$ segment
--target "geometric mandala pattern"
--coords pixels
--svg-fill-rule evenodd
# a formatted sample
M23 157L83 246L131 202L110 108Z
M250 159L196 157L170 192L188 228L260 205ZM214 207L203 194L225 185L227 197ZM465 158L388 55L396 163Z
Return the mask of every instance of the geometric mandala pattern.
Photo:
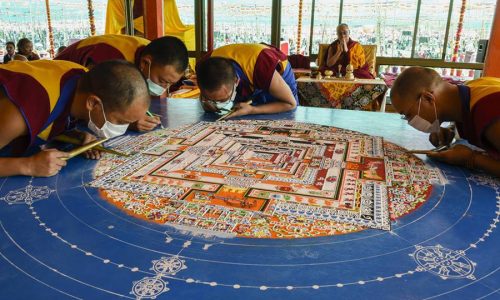
M176 255L168 258L164 257L158 260L152 260L153 266L150 270L153 270L157 275L153 277L145 277L138 281L134 281L132 289L131 294L135 295L137 299L155 299L159 295L170 290L167 286L169 281L165 281L162 277L174 275L178 272L183 270L187 268L185 265L185 261L180 259Z
M464 251L457 251L445 248L440 245L435 246L430 246L424 247L420 246L416 246L417 250L412 254L410 254L415 260L419 266L416 271L427 271L444 279L454 279L467 278L473 280L477 279L473 275L476 264L466 257Z
M417 158L396 145L385 142L381 138L333 127L285 121L267 121L243 120L224 122L203 122L175 129L159 130L136 137L121 137L108 146L131 155L127 158L107 156L98 163L91 186L100 188L103 197L133 216L178 228L207 232L214 234L262 238L285 238L308 237L346 233L368 228L390 230L390 221L416 209L427 200L434 184L442 183L440 171L428 167Z
M153 267L150 269L152 270L156 273L161 276L168 275L174 275L178 272L182 270L188 268L184 265L185 261L180 259L179 258L174 256L174 257L167 258L163 257L159 260L154 260L153 263Z
M6 201L9 205L14 204L26 204L30 205L34 202L40 200L47 199L54 190L52 190L47 186L34 186L30 184L22 188L15 190L9 191L9 193L0 199Z
M139 299L156 299L156 297L162 293L169 291L169 289L165 286L169 283L164 281L160 278L154 277L146 277L142 279L133 283L133 286L131 294L135 295Z

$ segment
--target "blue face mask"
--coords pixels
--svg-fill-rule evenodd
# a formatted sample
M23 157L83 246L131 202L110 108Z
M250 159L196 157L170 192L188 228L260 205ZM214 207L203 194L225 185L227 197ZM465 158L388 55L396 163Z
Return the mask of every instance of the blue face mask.
M152 81L150 78L151 62L149 62L148 73L147 83L148 85L149 94L153 96L160 96L162 95L169 89L170 85L170 84L165 88Z

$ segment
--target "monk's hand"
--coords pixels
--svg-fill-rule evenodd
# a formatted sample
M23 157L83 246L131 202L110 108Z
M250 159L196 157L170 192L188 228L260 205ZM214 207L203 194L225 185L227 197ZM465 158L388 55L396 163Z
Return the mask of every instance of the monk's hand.
M343 52L347 52L348 50L347 43L347 39L348 38L344 37L342 39L342 50Z
M345 44L343 38L342 38L340 39L339 40L339 41L337 45L337 48L335 53L342 53L347 50L344 47Z
M193 82L193 83L195 87L199 86L197 84L197 76L195 75L191 75L188 79Z
M26 175L30 176L41 177L48 177L56 175L60 171L62 167L66 166L66 161L61 158L68 158L68 153L60 151L56 149L47 149L42 151L32 156L27 158L28 171Z
M201 97L200 98L200 103L203 109L207 112L214 112L219 113L221 112L216 106L213 102L213 101L206 100Z
M161 119L157 116L151 116L143 115L145 116L141 119L131 124L129 128L133 130L141 132L150 131L157 127L157 126L161 124Z
M336 51L333 53L339 53L343 52L343 45L341 40L340 39L338 43L336 43L335 47L337 48L333 49Z
M87 159L92 159L97 160L95 159L100 159L102 154L100 151L93 149L89 149L83 153L83 156ZM82 145L85 145L98 139L93 135L87 132L85 132L81 134L83 138L82 141Z
M450 164L465 167L469 167L473 166L473 160L475 153L472 149L463 145L456 145L448 150L443 151L439 152L430 152L427 156L434 159Z
M251 101L247 102L243 102L237 103L236 102L233 108L233 112L226 118L231 118L239 116L248 115L253 114L254 108L255 107L251 105Z
M429 136L429 141L436 147L438 147L448 145L452 142L455 135L454 128L446 128L440 127L440 131L432 133Z

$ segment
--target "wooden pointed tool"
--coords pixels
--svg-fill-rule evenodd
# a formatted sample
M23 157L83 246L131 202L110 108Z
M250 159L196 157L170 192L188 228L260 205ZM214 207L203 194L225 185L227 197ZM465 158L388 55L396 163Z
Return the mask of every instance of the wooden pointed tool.
M73 151L68 152L69 156L61 159L64 160L68 160L84 152L93 148L98 145L99 145L108 140L108 138L104 139L103 139L92 142L77 148L72 150Z

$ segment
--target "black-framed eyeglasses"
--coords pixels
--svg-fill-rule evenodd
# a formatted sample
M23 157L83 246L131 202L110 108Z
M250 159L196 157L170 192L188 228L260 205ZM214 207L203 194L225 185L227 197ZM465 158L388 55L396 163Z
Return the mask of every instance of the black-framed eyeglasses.
M208 102L213 105L216 106L217 103L221 103L229 101L233 96L233 95L236 91L236 89L234 86L233 88L230 95L226 99L222 100L216 100L210 99L201 93L201 101L206 102Z

